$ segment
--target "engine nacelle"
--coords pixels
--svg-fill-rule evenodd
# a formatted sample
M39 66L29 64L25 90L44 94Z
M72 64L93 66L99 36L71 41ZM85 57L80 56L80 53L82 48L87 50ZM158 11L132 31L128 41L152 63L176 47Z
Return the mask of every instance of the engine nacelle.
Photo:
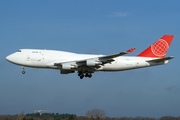
M92 66L101 65L103 63L101 61L93 60L87 60L86 63L87 66Z
M62 64L62 69L65 70L71 70L77 68L75 65L67 64Z

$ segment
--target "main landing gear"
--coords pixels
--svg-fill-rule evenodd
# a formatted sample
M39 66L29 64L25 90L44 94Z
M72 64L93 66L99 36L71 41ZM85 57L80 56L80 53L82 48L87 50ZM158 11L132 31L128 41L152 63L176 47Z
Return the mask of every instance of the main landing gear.
M25 70L23 66L22 67L22 74L25 74Z
M83 77L87 77L91 78L92 76L92 74L90 73L85 73L85 74L81 72L79 72L78 75L80 78L81 79L85 78Z

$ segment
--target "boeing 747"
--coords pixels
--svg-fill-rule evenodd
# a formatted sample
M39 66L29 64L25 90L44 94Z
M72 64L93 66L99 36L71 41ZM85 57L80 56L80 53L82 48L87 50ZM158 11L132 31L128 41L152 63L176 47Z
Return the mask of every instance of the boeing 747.
M133 52L136 48L132 48L124 52L116 53L118 54L106 55L81 54L69 52L53 50L33 49L20 49L16 52L6 57L6 60L12 63L17 65L22 66L22 74L25 74L25 70L24 67L41 68L45 68L61 70L60 71L61 74L66 74L77 72L80 79L87 77L91 78L93 73L97 71L110 71L112 72L117 71L121 71L134 69L147 67L161 65L168 63L170 59L174 58L173 56L167 57L165 57L171 43L174 36L172 35L165 35L162 37L142 52L136 56L122 56L124 55Z

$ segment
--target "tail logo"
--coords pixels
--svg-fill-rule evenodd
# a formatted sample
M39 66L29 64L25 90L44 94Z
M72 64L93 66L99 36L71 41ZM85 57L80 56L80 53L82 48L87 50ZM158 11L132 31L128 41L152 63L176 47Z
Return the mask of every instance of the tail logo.
M169 46L167 42L165 40L161 39L159 40L153 44L151 46L151 50L154 55L159 56L165 56L167 51L168 51Z

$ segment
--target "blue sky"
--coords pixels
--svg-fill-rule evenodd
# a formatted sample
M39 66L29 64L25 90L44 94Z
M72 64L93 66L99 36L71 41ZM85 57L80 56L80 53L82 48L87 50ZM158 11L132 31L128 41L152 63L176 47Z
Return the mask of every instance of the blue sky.
M138 116L149 117L159 117L168 115L179 116L180 106L180 88L179 73L180 69L179 60L179 41L180 37L179 33L180 29L180 9L179 7L180 1L176 0L172 1L168 0L160 1L147 1L139 0L135 1L129 0L105 0L101 1L93 0L86 1L80 0L56 0L52 1L48 0L29 1L17 0L0 0L0 52L0 94L1 98L0 103L0 114L16 114L21 112L30 113L38 109L49 110L60 113L71 113L84 116L87 111L95 108L104 110L107 116L114 117L134 117ZM26 68L26 75L21 75L21 67L8 63L5 59L6 56L21 48L36 48L62 50L80 53L107 54L115 53L126 50L132 47L137 47L136 51L130 55L136 55L165 34L171 34L176 35L167 55L176 57L172 60L167 65L130 71L110 73L106 72L96 72L91 79L86 79L80 80L77 74L64 75L60 75L58 70L50 70Z

